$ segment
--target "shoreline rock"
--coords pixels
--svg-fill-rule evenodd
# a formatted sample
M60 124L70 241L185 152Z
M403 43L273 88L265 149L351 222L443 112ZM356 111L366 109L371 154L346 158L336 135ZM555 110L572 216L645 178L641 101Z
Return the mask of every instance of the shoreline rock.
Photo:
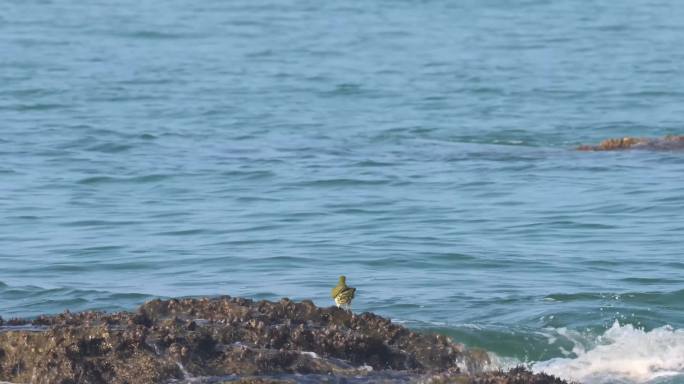
M333 307L319 308L310 301L295 302L285 299L275 302L226 297L208 299L154 300L144 304L135 312L104 313L100 312L65 313L28 320L15 319L0 323L0 380L27 383L102 383L123 384L183 382L206 383L239 382L244 383L375 382L479 383L565 383L548 375L533 374L521 368L506 372L483 372L489 361L488 353L455 343L444 335L415 333L382 317L370 313L356 314Z
M576 148L580 151L612 151L632 149L657 150L684 150L684 136L669 135L662 138L629 137L608 139L601 142L597 145L582 145Z

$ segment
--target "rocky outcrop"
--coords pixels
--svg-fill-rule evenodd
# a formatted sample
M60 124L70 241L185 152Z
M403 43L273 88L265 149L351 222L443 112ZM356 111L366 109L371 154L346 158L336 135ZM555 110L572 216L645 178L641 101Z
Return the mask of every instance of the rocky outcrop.
M0 323L0 380L25 383L118 383L123 384L181 382L188 381L213 383L235 381L246 383L285 382L411 382L418 380L435 383L561 383L558 379L521 370L507 372L481 373L490 360L485 352L466 348L441 335L416 333L372 313L355 314L336 308L318 308L311 301L295 302L286 299L274 302L222 297L213 299L154 300L145 304L134 313L124 312L109 314L98 312L71 313Z
M610 151L632 149L657 150L684 150L684 136L675 136L671 135L660 138L627 137L608 139L603 141L597 145L581 145L576 149L583 151Z

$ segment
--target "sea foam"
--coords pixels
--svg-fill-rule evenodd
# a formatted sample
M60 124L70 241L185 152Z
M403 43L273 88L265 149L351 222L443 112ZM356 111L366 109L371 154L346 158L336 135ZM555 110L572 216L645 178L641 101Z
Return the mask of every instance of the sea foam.
M573 351L576 357L572 358L557 358L532 364L533 371L551 374L569 380L585 383L613 383L684 382L684 330L665 326L648 331L636 328L631 325L622 326L616 321L597 341L593 348L586 349L577 343Z

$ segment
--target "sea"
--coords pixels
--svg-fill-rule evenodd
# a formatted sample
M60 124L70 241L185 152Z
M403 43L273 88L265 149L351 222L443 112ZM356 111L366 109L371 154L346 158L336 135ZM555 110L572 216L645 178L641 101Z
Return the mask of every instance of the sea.
M684 134L684 2L676 0L586 1L558 0L267 0L135 1L1 0L0 9L0 314L4 319L83 310L129 311L152 298L230 295L256 299L310 299L320 306L333 305L329 292L342 274L357 291L352 310L374 312L417 331L443 333L470 347L490 350L494 369L521 365L583 383L684 383L684 151L579 152L575 147L613 137Z

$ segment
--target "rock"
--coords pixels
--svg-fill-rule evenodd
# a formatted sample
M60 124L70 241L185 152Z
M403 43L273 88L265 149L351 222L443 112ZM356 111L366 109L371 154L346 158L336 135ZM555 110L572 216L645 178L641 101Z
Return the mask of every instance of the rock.
M440 335L415 333L373 313L355 314L335 307L318 308L310 301L294 302L287 299L275 302L226 297L210 299L187 299L155 300L142 305L136 313L124 312L109 314L98 312L66 313L29 320L16 319L5 323L0 334L0 380L37 383L110 383L114 384L161 383L193 379L198 382L238 381L244 383L315 382L408 382L418 380L437 383L561 383L556 379L515 370L508 373L478 373L489 361L488 354L478 350L470 350ZM468 367L470 375L460 371L459 367Z
M684 150L684 136L676 136L670 135L663 138L647 138L629 137L608 139L603 141L597 145L580 145L577 149L581 151L610 151L632 149L657 150Z

